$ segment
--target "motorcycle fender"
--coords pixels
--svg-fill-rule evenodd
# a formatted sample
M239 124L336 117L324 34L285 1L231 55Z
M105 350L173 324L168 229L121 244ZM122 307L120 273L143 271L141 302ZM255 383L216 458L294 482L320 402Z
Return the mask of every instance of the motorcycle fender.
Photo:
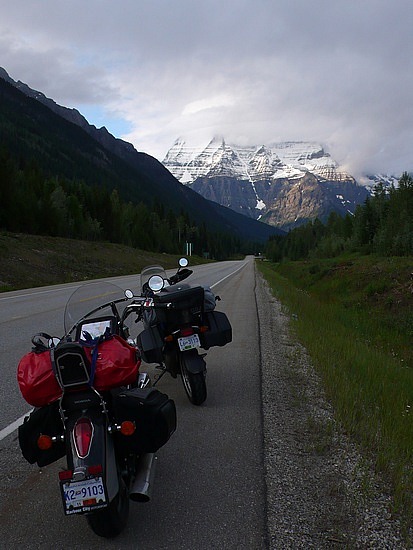
M106 485L108 494L109 502L116 496L120 489L119 484L118 470L116 460L114 444L113 437L106 433L106 443L107 441L106 450Z
M181 360L186 368L190 373L195 374L206 371L206 364L202 356L198 354L197 350L192 350L180 352Z
M68 444L68 466L74 470L77 468L87 468L90 466L102 465L105 477L105 483L109 502L115 497L119 490L119 486L115 453L113 437L109 434L108 430L107 421L100 411L91 410L70 416L67 423L68 433L70 433ZM76 420L81 416L86 416L91 419L93 426L93 437L89 453L85 458L78 457L74 443L73 430Z

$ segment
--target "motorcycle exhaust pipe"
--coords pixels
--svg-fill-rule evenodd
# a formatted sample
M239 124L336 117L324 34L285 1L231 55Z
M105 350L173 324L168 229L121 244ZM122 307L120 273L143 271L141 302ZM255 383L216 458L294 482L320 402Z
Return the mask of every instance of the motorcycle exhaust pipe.
M147 453L140 456L137 466L137 473L128 497L135 502L147 502L151 499L157 456L153 453Z

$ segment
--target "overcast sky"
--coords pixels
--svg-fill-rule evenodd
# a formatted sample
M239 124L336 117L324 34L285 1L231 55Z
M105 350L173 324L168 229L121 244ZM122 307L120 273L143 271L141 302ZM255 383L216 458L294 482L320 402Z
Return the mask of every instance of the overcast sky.
M0 0L0 64L14 80L21 80L64 106L76 108L96 127L106 126L111 133L133 143L136 148L161 160L177 137L182 136L190 143L206 142L215 135L223 135L229 143L260 145L276 141L307 140L319 142L355 176L365 172L399 173L413 170L413 0L76 0Z

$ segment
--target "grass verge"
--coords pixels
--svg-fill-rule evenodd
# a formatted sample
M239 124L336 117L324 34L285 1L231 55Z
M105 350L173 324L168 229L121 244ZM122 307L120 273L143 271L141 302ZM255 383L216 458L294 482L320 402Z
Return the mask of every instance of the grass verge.
M408 527L413 520L413 380L411 340L412 336L412 294L411 281L412 259L389 259L354 257L312 262L293 262L282 264L258 262L258 266L268 281L274 293L288 311L292 329L306 348L323 381L326 393L341 424L369 458L373 458L376 469L391 484L394 510Z
M178 260L179 256L145 251L117 244L74 240L52 237L10 233L2 232L0 236L0 292L99 278L133 274L138 274L145 265L160 264L166 269L178 267ZM203 262L201 258L192 256L190 260L191 265Z

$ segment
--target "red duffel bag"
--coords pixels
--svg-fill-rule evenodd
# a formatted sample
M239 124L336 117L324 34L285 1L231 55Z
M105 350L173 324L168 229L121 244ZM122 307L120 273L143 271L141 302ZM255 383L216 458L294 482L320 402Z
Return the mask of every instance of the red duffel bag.
M112 388L118 387L130 384L136 381L141 361L137 358L136 349L118 335L114 335L109 338L99 343L93 385L94 388L99 391L106 391ZM85 346L86 354L92 363L92 359L93 347Z
M31 405L37 407L42 407L58 399L62 394L62 390L54 374L51 361L50 350L39 352L32 351L23 356L18 365L17 374L17 379L23 398Z
M119 336L115 335L97 344L97 352L92 384L97 391L106 391L112 388L128 385L136 381L141 360L136 356L136 349ZM42 407L58 399L62 394L62 390L55 376L52 366L50 350L39 352L33 351L25 355L19 362L17 373L18 383L23 397L31 406ZM95 346L86 345L84 349L87 357L92 365L92 356Z

